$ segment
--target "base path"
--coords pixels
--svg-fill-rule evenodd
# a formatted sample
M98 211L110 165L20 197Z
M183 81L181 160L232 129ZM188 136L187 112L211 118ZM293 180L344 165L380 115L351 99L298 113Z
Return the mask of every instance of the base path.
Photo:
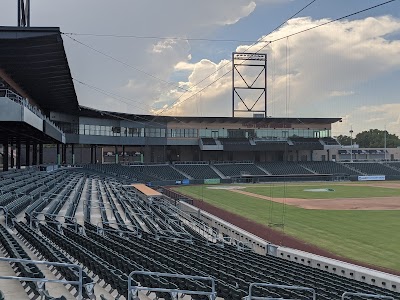
M280 198L270 197L237 189L232 189L229 191L257 198L295 206L306 209L327 210L400 210L400 197L386 197L364 198L345 198L323 199L311 199L289 198Z

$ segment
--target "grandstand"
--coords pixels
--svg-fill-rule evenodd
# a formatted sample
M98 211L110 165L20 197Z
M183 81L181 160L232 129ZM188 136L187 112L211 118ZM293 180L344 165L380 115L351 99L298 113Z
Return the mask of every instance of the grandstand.
M2 258L1 277L10 279L21 278L19 283L9 284L0 281L1 298L10 299L147 299L176 299L178 294L184 299L242 299L247 296L252 283L267 283L275 286L253 288L253 296L271 299L310 299L310 289L315 291L317 299L339 299L344 292L379 295L399 299L400 283L397 277L374 273L369 283L294 262L267 251L267 247L280 248L256 237L258 245L265 251L259 253L239 239L249 234L226 222L224 234L203 220L200 210L191 213L180 208L180 199L172 199L154 190L148 193L132 184L141 182L154 187L174 184L229 183L248 179L254 182L284 180L295 176L300 180L336 180L338 175L345 179L366 174L396 176L400 173L398 163L387 162L370 164L333 162L333 149L340 147L331 136L331 125L341 118L278 118L182 117L156 116L107 112L79 105L59 28L26 28L0 27L0 136L3 171L0 175L0 231ZM235 230L235 237L227 234ZM292 288L305 286L306 290Z
M390 165L386 164L367 162L368 163L364 163L358 162L360 163L346 163L345 165L351 168L353 168L366 175L395 175L400 175L400 172L394 168L390 168Z
M10 258L34 259L38 255L46 260L69 264L78 261L85 269L82 275L83 289L83 299L91 299L93 293L97 292L96 281L101 280L111 287L114 296L127 298L128 284L128 275L134 270L139 270L177 274L189 274L207 277L211 276L217 279L215 290L217 296L226 299L240 299L248 294L249 284L255 282L266 282L279 285L308 286L315 289L318 299L339 299L342 293L346 291L383 295L398 298L400 294L387 289L360 282L286 260L282 258L245 251L239 251L235 243L224 241L222 237L210 228L204 235L204 225L197 219L180 211L164 196L149 203L146 197L140 198L134 188L119 183L112 177L96 176L82 168L74 169L60 169L49 173L32 170L8 173L1 177L0 182L10 180L16 181L28 174L31 182L36 178L48 179L45 182L53 182L44 188L40 201L20 202L16 198L9 203L8 219L8 231L4 226L0 227L3 248ZM154 276L149 277L134 275L132 279L144 286L196 291L207 291L212 289L209 284L196 280L189 279L185 280L172 277L168 280ZM291 299L307 299L307 293L295 290L285 289L262 288L254 290L257 296ZM15 272L33 278L45 278L43 270L35 265L18 265ZM73 281L78 280L77 273L69 268L58 266L52 270L66 280ZM13 191L17 194L26 193L25 185L16 189L14 185L3 185L3 194ZM42 295L52 290L43 291L34 284L26 283L32 295ZM157 297L169 299L172 295L165 292L154 292ZM25 210L25 223L21 217ZM76 294L77 290L73 288L72 293ZM179 248L175 246L179 240Z

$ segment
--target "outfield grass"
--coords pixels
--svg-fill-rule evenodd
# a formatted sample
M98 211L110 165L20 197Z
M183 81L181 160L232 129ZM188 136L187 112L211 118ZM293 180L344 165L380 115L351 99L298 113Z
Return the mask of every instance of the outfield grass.
M367 186L338 185L326 184L322 183L317 185L279 185L259 186L255 185L246 187L246 191L271 197L284 198L282 197L290 198L313 199L351 198L361 198L378 197L399 196L400 192L398 189ZM334 189L334 191L326 192L317 192L303 191L306 189L322 189L327 188Z
M205 186L187 186L177 188L178 191L188 195L205 201L213 205L265 225L284 222L284 231L288 234L342 256L367 263L400 271L400 211L360 211L350 210L346 211L324 210L308 210L292 206L277 203L252 197L226 190L209 189Z

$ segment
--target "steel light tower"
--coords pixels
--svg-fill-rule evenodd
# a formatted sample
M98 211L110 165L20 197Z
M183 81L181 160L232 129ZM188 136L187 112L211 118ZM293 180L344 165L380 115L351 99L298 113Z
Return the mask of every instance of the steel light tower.
M18 27L30 27L30 0L17 0L18 2Z
M265 119L267 116L267 55L261 53L233 52L232 55L232 117L235 117L235 112L250 113L261 113ZM245 69L249 70L250 69L256 71L256 75L250 79L245 76ZM256 99L246 99L249 94L244 93L251 90L259 92L259 97L253 95L249 96ZM237 97L246 109L236 109L235 104ZM263 103L256 108L256 104L262 101ZM237 83L235 77L239 74L238 81Z

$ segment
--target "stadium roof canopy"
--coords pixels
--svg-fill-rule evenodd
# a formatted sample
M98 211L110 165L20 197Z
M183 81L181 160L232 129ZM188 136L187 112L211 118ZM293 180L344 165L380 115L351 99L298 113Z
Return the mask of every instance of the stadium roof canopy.
M132 121L145 121L150 122L154 121L158 123L164 122L205 123L241 123L243 124L250 123L255 125L260 124L260 126L270 123L308 124L330 124L343 120L340 118L284 118L275 117L261 118L239 117L198 117L176 116L170 116L142 115L121 113L99 110L83 106L80 105L79 116L83 117L102 118Z
M0 27L0 74L6 75L14 82L36 103L45 111L60 111L68 113L74 113L78 110L79 106L60 31L58 27Z

